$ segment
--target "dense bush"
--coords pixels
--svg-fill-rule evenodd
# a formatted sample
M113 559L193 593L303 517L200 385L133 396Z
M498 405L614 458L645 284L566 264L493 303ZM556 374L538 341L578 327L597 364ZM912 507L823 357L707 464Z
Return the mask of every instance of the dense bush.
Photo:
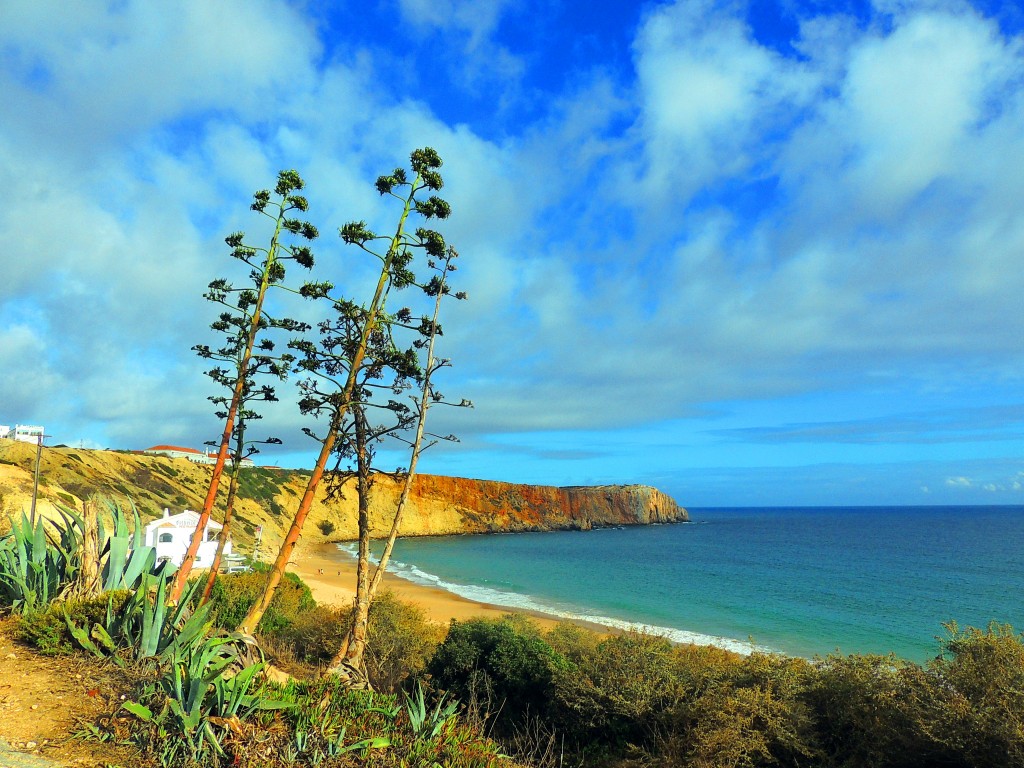
M262 591L267 577L265 573L254 571L245 573L231 574L218 577L211 594L214 621L218 627L233 631L246 615ZM312 610L316 604L307 585L295 574L285 573L273 596L270 604L259 625L260 633L273 633L293 624L303 612Z
M535 625L520 616L509 615L499 620L478 619L462 622L453 620L444 641L438 648L427 667L434 685L464 701L483 699L492 703L492 711L500 712L499 723L513 723L531 714L546 713L551 699L554 673L568 663L541 636Z
M423 610L417 606L400 601L388 590L377 595L370 608L368 627L368 646L364 660L371 683L378 690L395 692L408 680L414 680L422 676L429 661L444 638L445 633L443 628L428 621Z
M105 619L109 600L114 610L118 609L130 594L126 591L108 593L89 599L72 599L51 603L46 610L18 616L14 635L23 642L33 647L44 655L66 655L74 652L77 647L70 632L65 615L77 624L91 627L95 623L103 623Z
M953 623L947 625L948 637L942 641L941 655L928 666L933 675L941 681L940 694L931 698L932 710L922 713L928 716L929 734L951 751L965 756L970 766L1024 766L1024 639L1008 625L992 624L984 631L974 628L960 629Z
M937 658L925 667L893 656L830 656L812 661L764 653L744 657L711 647L673 646L663 639L634 632L606 638L565 623L543 635L520 620L455 622L428 667L436 684L466 699L489 688L498 700L507 699L499 732L553 734L574 763L590 766L686 766L692 768L760 767L881 768L979 768L993 766L1024 768L1024 639L1007 626L993 625L986 630L949 628Z
M609 745L636 743L649 733L656 716L671 710L681 699L682 691L673 673L672 645L663 638L634 633L601 639L592 632L562 624L547 636L549 642L568 662L556 670L552 698L555 709L555 722L561 730L580 743L593 743L595 739Z
M769 654L753 654L732 667L732 675L715 681L683 708L687 711L688 731L684 731L688 764L698 768L710 768L720 766L792 766L821 765L821 758L813 716L803 697L813 674L812 666L804 660Z
M831 655L815 664L813 682L805 698L813 709L818 728L819 742L831 765L852 768L856 766L900 766L958 764L945 758L943 748L922 727L922 711L934 708L938 680L917 665L894 656L856 655L847 657Z
M311 664L323 664L329 661L338 650L347 633L350 619L350 610L318 604L314 607L300 613L287 625L273 631L261 632L263 636L271 635L274 639L289 645L296 658L301 661Z
M368 678L376 691L397 692L406 680L419 678L444 635L442 628L427 621L424 612L417 606L400 601L388 590L377 595L370 608L368 628L369 645L364 659ZM299 611L286 625L270 631L261 631L261 637L286 645L297 660L309 664L326 664L337 653L351 624L351 609L316 604L313 608Z

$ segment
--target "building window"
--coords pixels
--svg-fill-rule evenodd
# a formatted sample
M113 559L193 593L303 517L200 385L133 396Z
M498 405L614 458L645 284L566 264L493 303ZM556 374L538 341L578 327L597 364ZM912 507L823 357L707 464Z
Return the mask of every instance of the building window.
M169 533L161 533L157 542L162 543L171 543L173 540L173 535Z

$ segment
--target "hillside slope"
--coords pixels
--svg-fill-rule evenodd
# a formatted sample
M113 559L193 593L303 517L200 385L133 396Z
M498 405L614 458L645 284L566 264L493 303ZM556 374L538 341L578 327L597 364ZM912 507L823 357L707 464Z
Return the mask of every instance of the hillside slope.
M405 536L517 531L572 529L682 521L688 519L686 510L657 489L640 485L572 487L535 486L489 481L422 475L416 478L401 532ZM146 522L168 508L174 512L201 507L212 468L184 460L114 451L43 447L37 508L45 515L53 515L56 503L80 508L82 500L94 494L110 497L122 503L131 498ZM251 542L256 526L263 526L264 543L274 547L282 536L308 480L308 471L257 468L242 470L234 531L235 542L243 547ZM8 526L8 516L30 508L36 447L0 439L0 532ZM303 537L307 543L354 538L357 533L355 492L351 482L338 497L327 500L322 489L314 504ZM398 484L387 476L376 477L370 512L371 523L378 534L385 534L398 492ZM328 521L335 527L328 537L321 533L320 525ZM226 480L222 485L222 496L226 496Z

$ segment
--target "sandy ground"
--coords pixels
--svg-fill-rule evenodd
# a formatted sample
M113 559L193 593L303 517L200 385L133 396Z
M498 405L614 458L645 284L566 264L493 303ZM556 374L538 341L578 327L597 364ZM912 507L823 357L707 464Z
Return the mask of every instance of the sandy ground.
M69 734L88 728L106 713L113 711L128 688L117 667L82 655L47 657L41 656L15 643L12 636L17 619L0 621L0 768L41 768L45 766L97 766L138 764L133 750L109 743L75 738Z
M453 618L461 621L478 617L495 618L512 613L524 613L546 628L555 626L559 620L540 613L518 610L471 601L443 590L413 583L386 572L383 587L390 590L401 600L417 605L423 609L429 620L446 626ZM318 603L341 606L350 606L355 595L356 569L355 560L342 553L332 544L322 544L299 550L293 563L287 569L297 574L306 582Z

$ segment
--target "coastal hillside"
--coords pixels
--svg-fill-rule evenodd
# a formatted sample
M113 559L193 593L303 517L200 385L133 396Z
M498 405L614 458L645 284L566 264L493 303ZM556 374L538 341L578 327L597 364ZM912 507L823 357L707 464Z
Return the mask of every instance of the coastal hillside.
M553 487L423 475L417 477L400 534L408 536L495 532L558 530L685 521L688 513L670 497L654 488L641 485ZM82 501L94 495L109 497L123 503L130 498L146 522L168 508L173 512L201 507L212 468L180 459L116 451L43 447L37 508L45 515L54 515L56 503L80 508ZM241 470L234 533L236 544L250 545L257 527L262 526L264 543L272 547L281 538L308 480L308 471L258 467ZM7 528L9 515L30 509L36 446L0 439L0 533ZM355 538L357 532L355 487L351 482L329 500L321 489L302 536L306 543ZM398 492L398 483L386 476L376 478L370 512L371 523L379 534L385 534ZM221 505L228 486L225 480L221 489Z

